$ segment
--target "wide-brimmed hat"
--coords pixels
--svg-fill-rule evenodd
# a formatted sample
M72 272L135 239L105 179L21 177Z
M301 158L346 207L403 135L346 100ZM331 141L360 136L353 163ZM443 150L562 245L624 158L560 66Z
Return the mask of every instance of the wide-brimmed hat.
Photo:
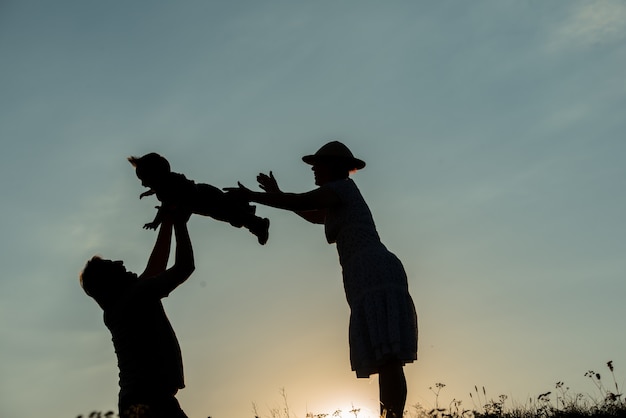
M355 157L346 145L338 141L331 141L321 147L315 154L302 157L302 160L306 163L311 165L318 164L339 164L348 166L349 169L361 169L365 167L366 163L363 161Z

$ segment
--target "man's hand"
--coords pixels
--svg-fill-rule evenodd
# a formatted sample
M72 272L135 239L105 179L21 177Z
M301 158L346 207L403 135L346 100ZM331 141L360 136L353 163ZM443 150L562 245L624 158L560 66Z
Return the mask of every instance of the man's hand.
M159 209L159 214L161 221L158 235L146 269L140 278L152 278L165 283L165 287L162 295L166 295L177 286L188 278L195 268L193 256L193 251L186 224L191 214L190 210L179 207L166 206ZM176 239L176 257L174 265L170 268L166 270L170 252L172 232L174 232Z
M177 207L172 209L171 214L171 218L173 223L175 224L179 223L186 224L189 220L192 214L192 213L189 209L181 207Z
M165 206L160 209L160 214L163 218L163 220L173 224L180 223L187 223L192 213L188 208L180 206L168 205L170 206Z

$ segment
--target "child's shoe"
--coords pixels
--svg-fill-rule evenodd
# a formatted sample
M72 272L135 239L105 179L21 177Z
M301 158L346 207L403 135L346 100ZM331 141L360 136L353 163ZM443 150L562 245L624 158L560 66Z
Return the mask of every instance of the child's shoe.
M259 244L264 245L268 241L269 235L269 227L270 221L266 218L257 218L252 224L248 226L248 229L257 237Z

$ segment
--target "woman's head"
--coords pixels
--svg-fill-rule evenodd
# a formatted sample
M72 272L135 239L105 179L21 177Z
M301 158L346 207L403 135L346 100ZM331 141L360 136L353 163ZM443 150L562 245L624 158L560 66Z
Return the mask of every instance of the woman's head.
M301 157L304 162L311 165L315 176L315 181L317 185L322 185L330 181L347 178L351 172L365 167L365 162L355 157L346 145L338 141L331 141L324 145L314 154Z
M344 166L334 164L314 163L311 168L314 174L315 185L321 186L329 182L348 178L351 170Z

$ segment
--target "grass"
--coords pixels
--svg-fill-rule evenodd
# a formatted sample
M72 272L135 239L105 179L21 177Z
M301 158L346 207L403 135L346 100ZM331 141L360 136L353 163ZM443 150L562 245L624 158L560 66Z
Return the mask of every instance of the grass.
M472 409L463 409L461 401L453 399L446 407L439 405L439 395L446 385L442 383L436 383L434 387L429 387L435 398L435 408L428 409L419 404L412 405L404 412L404 418L609 418L626 417L626 401L615 377L613 362L609 361L606 365L610 373L611 383L605 383L600 373L590 370L585 373L597 390L596 397L573 392L561 381L557 382L553 390L540 394L535 398L530 398L524 406L516 405L511 403L506 395L499 395L496 399L488 397L486 389L475 386L470 395L473 405ZM269 416L262 417L258 412L255 404L253 404L253 418L298 418L290 411L285 390L281 389L283 406L269 410ZM342 417L369 418L360 415L361 409L353 406L351 411L337 410L331 414L325 413L306 413L305 418L338 418ZM111 411L104 413L95 411L84 418L109 418L118 417Z
M417 404L405 411L404 418L584 418L593 418L626 417L626 402L615 377L613 362L609 361L606 365L610 372L611 382L609 386L604 383L600 373L591 370L585 373L597 390L597 397L572 392L562 381L557 382L553 391L542 393L535 398L530 398L525 406L508 405L508 396L500 395L495 399L488 397L485 388L474 387L474 392L470 393L473 404L473 410L463 409L461 401L454 400L445 408L439 406L439 394L446 384L438 383L431 389L435 396L435 407L428 410Z

